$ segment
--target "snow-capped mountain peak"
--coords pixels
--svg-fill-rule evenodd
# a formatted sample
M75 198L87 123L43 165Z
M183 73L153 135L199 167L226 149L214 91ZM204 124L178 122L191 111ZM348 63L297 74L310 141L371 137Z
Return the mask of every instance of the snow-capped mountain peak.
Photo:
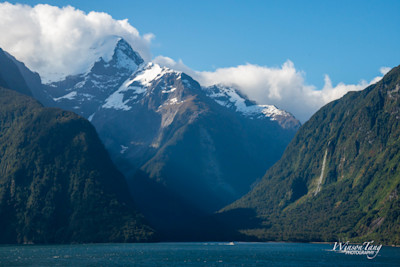
M283 128L297 128L301 125L293 115L283 110L278 109L275 105L257 105L255 102L251 101L244 96L237 90L234 88L221 85L215 85L213 86L203 88L208 96L220 105L234 110L240 113L244 116L250 117L252 119L256 118L261 119L264 117L269 119L273 121L277 121Z
M137 52L135 52L127 42L122 38L115 36L106 40L93 49L91 57L97 56L93 59L91 67L87 71L80 74L66 77L64 80L49 84L48 94L62 107L67 109L71 109L87 118L88 118L98 109L99 105L103 105L105 100L119 88L125 84L125 82L131 75L144 67L144 61Z
M96 59L89 70L84 74L87 75L91 73L104 72L105 70L113 72L113 74L117 74L121 72L128 73L130 74L137 70L140 65L144 63L144 61L138 53L134 51L128 43L122 38L118 38L114 45L113 52L111 57L106 53Z
M115 47L113 56L111 60L106 63L110 64L119 69L126 69L131 71L131 72L135 71L140 64L144 63L144 61L138 53L134 51L130 45L122 38L120 38L115 46Z

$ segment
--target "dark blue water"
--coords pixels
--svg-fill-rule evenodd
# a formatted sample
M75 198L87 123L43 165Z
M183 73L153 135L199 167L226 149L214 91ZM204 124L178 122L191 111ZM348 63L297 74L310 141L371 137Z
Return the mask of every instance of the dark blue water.
M369 261L365 255L347 255L331 251L334 246L327 244L272 243L221 243L154 243L152 244L97 244L75 245L34 245L0 246L0 262L2 266L114 266L240 266L400 266L400 248L383 247L375 259Z

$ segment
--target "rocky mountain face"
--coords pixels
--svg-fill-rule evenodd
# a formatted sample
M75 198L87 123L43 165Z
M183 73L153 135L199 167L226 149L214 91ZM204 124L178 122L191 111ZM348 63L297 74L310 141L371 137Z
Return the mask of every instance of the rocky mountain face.
M362 242L372 240L389 244L400 244L400 238L400 66L393 69L379 82L359 92L350 92L342 98L327 105L320 110L306 123L302 126L280 160L269 170L258 185L248 194L222 210L219 217L236 222L233 228L243 235L242 238L261 240L324 241L349 240Z
M132 242L154 240L154 232L145 222L143 216L137 212L122 175L114 166L91 124L83 118L73 113L54 108L45 108L34 99L11 90L0 88L0 226L2 230L0 237L0 243L50 243L93 242Z
M43 90L44 94L51 97L55 106L73 111L89 119L96 128L100 137L118 168L125 174L135 200L151 221L161 227L165 225L176 225L177 218L190 217L194 214L206 214L217 210L246 193L257 179L263 176L266 169L278 160L300 124L292 115L273 106L260 106L250 101L233 88L218 86L204 88L186 74L162 67L153 63L144 63L138 54L122 39L117 39L112 58L100 57L86 73L68 77L64 80L46 85Z

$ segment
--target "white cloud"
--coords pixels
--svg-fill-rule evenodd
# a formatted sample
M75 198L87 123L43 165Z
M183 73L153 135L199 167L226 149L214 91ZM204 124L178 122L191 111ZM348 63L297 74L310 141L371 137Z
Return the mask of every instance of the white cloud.
M357 84L348 84L340 83L333 87L331 80L328 75L325 75L325 84L323 88L319 90L314 85L308 85L305 81L303 72L296 70L294 64L289 60L284 63L281 67L269 67L250 64L227 68L221 68L211 72L200 72L192 70L181 61L177 62L169 58L159 56L156 59L159 64L181 71L185 72L197 80L204 86L219 84L235 87L250 98L260 104L272 104L293 114L301 121L304 122L309 119L311 115L324 105L341 97L348 92L361 90L369 85L378 81L383 77L376 77L370 82L362 80ZM383 75L391 69L384 67L379 70Z
M8 52L24 63L33 70L38 72L46 80L58 79L68 74L76 74L87 70L93 61L93 57L98 56L92 48L113 36L120 36L130 43L135 50L146 60L150 60L151 56L149 47L153 34L148 34L141 36L137 30L129 24L128 20L115 20L109 15L105 13L91 12L87 14L70 6L60 8L53 6L40 4L33 7L26 5L4 3L0 3L0 47Z
M158 64L161 66L180 71L184 72L188 75L192 76L194 78L195 75L196 77L196 72L194 71L183 63L181 59L177 62L170 58L165 56L157 56L157 57L153 59L153 62Z
M388 73L391 69L390 67L381 67L380 70L381 74L384 75Z

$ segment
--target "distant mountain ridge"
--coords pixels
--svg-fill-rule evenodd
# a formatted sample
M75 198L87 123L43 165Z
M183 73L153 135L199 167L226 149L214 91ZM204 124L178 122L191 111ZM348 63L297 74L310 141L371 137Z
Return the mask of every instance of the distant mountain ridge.
M322 108L307 121L300 129L286 150L280 161L270 168L259 184L242 198L222 210L221 217L227 216L231 221L236 220L236 229L248 239L267 240L316 241L351 240L361 242L373 240L387 244L400 244L400 88L400 65L385 75L381 81L359 92L350 92L340 99L332 102ZM245 218L239 214L244 212L253 216Z
M44 85L41 96L53 99L49 105L69 110L88 118L96 128L100 137L118 168L125 174L136 201L144 213L158 210L164 212L167 218L159 218L158 211L146 216L158 222L174 225L178 219L164 211L169 211L173 215L176 209L185 218L187 213L206 214L215 211L246 193L254 182L263 175L266 169L278 160L300 124L292 115L271 105L260 106L250 101L233 88L217 86L205 88L186 74L169 69L150 62L144 62L125 40L116 38L113 53L107 52L108 57L99 57L87 72L68 77L64 80ZM147 199L155 189L160 194L159 198Z

